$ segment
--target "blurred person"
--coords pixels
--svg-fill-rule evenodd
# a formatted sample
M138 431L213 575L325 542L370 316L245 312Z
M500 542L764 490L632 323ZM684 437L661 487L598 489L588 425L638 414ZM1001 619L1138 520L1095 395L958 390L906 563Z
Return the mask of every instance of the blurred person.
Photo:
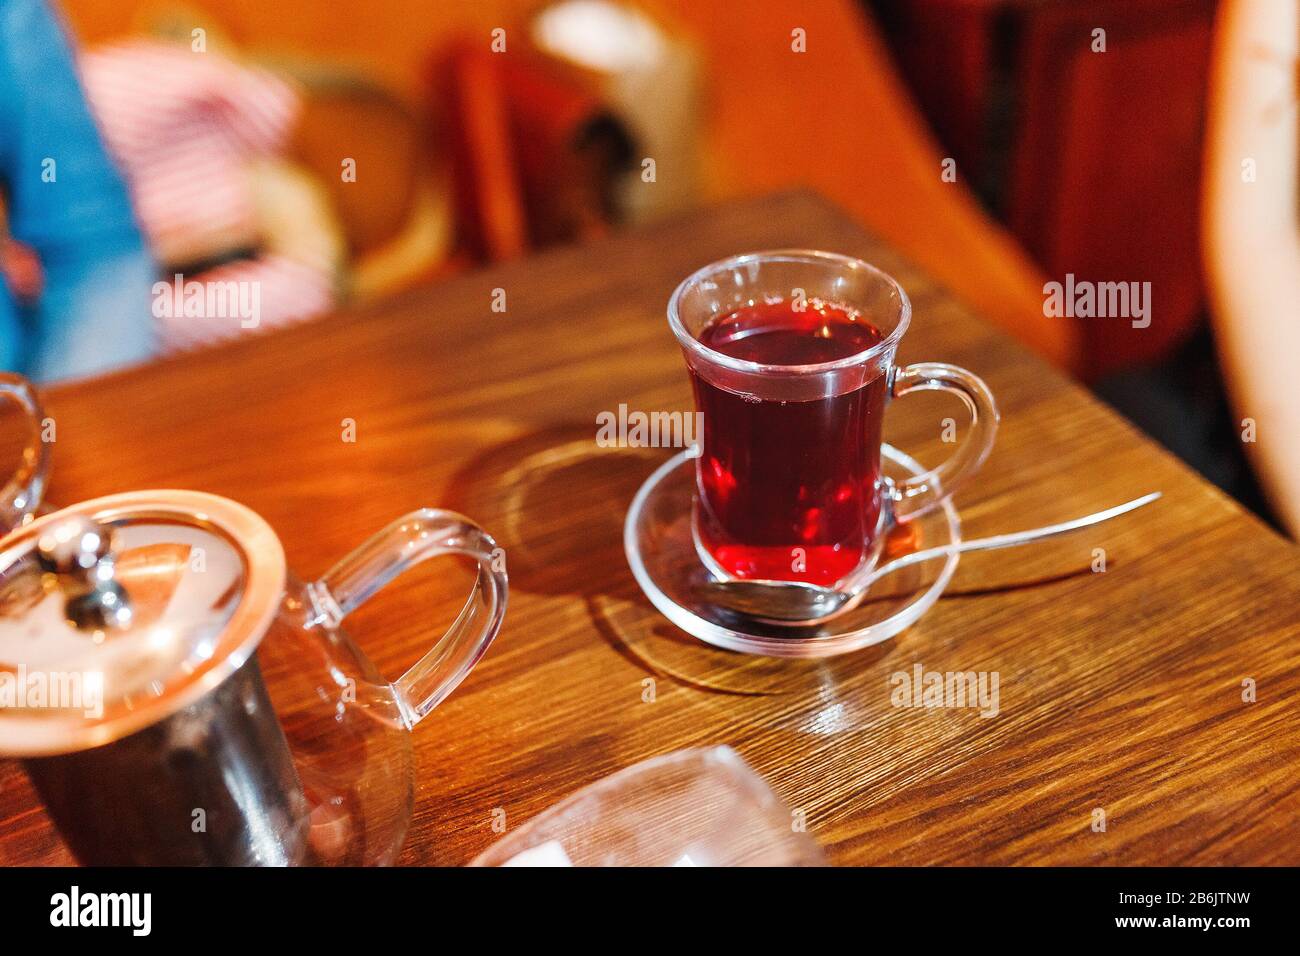
M1232 400L1241 419L1244 440L1251 438L1246 419L1253 419L1255 434L1246 446L1274 508L1293 537L1300 538L1300 308L1300 146L1297 93L1300 82L1300 0L1229 0L1219 11L1212 71L1207 148L1204 244L1217 346Z
M152 313L161 354L206 346L313 318L333 307L346 258L345 240L323 180L288 157L286 149L305 111L296 83L233 55L168 39L130 36L83 51L79 61L84 89L100 130L129 187L137 221L163 276L153 288ZM342 141L333 139L335 171Z
M0 181L7 234L0 233L0 262L5 276L0 285L0 368L19 371L37 380L82 377L150 358L156 346L149 299L156 272L136 223L126 185L106 151L83 92L68 39L46 0L0 0Z

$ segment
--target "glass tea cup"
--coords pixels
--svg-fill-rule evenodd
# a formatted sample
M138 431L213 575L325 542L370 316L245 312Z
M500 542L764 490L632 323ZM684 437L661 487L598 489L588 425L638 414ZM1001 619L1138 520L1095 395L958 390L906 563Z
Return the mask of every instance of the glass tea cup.
M991 451L999 418L993 396L983 380L965 369L944 363L896 364L897 347L910 322L911 304L899 283L871 264L847 256L811 250L783 250L738 255L703 267L679 284L668 304L668 321L682 348L703 422L693 520L696 549L703 564L718 578L804 582L834 588L876 561L889 526L932 511L975 473ZM966 435L946 462L920 475L893 483L882 475L880 463L884 409L892 398L923 390L944 390L961 397L971 419Z

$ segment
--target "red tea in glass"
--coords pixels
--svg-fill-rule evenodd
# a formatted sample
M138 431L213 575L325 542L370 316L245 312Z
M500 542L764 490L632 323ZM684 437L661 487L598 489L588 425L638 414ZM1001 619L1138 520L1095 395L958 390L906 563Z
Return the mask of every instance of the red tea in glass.
M937 507L988 456L996 430L997 410L983 381L956 366L930 362L898 368L893 359L911 313L906 295L893 279L862 261L825 252L793 250L737 256L703 268L679 285L668 305L669 322L685 354L703 424L693 528L700 559L715 577L836 585L874 561L888 521L902 522ZM921 389L942 389L960 394L972 416L971 428L952 456L936 469L894 483L881 478L882 419L888 398Z
M740 578L783 579L798 573L803 580L829 586L861 565L881 512L879 462L886 384L883 375L835 396L786 401L738 395L692 372L697 407L704 415L704 439L698 469L700 504L696 531L702 545L727 574ZM884 338L866 317L843 305L778 301L743 306L711 321L698 336L700 344L728 356L765 365L792 366L823 364L865 352Z

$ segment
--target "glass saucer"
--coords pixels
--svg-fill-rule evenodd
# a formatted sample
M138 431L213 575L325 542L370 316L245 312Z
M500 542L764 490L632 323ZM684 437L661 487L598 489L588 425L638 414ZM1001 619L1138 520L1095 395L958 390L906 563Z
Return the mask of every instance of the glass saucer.
M644 482L631 503L624 525L624 551L638 585L656 608L683 631L708 644L738 652L772 657L801 658L827 657L851 652L890 639L915 622L937 601L957 568L958 553L898 570L874 583L865 600L855 609L819 627L774 625L759 622L709 602L707 588L711 575L698 558L692 538L691 517L695 492L695 460L687 449L663 464ZM961 541L960 517L949 499L939 509L892 530L879 560L886 561L923 547L936 547ZM882 472L894 480L922 473L925 469L910 457L887 444L882 446Z

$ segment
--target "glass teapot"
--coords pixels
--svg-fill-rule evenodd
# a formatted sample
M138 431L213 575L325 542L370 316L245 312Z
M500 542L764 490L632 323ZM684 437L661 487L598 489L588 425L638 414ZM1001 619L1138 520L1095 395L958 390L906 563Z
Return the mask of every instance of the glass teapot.
M0 756L18 757L70 848L81 862L98 865L363 865L391 863L402 846L414 798L410 730L460 684L500 630L508 596L504 554L484 530L455 512L429 509L412 512L377 533L318 580L304 585L287 570L280 540L262 517L234 501L201 492L168 490L111 495L31 518L31 499L11 510L28 516L0 540ZM390 684L340 627L345 617L405 569L439 555L466 555L479 565L475 585L455 623L408 672Z
M0 535L24 521L39 506L49 471L49 446L43 439L41 432L44 416L37 393L29 381L17 374L0 372L0 412L5 412L13 404L28 426L29 436L25 441L18 456L18 463L12 475L0 487ZM7 428L3 437L9 439Z

